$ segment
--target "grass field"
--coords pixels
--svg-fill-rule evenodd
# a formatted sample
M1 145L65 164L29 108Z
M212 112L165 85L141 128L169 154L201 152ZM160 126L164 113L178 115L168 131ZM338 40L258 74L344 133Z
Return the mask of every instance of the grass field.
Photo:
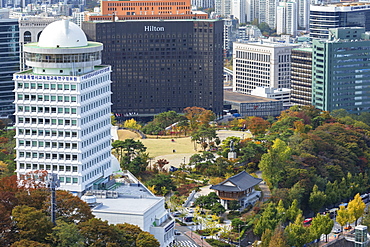
M172 138L176 141L172 142L171 138L167 139L140 139L138 135L130 131L126 130L118 130L118 135L120 140L124 140L130 138L137 140L139 139L143 143L146 148L147 146L147 151L151 157L155 158L154 157L172 154L179 154L177 155L184 154L189 154L191 155L197 153L194 149L194 145L191 141L190 137L178 138ZM173 150L177 151L174 153Z
M189 159L193 154L200 153L202 150L199 144L197 152L194 149L194 143L192 143L190 137L178 138L173 138L175 142L172 142L170 137L155 139L157 138L152 138L142 139L135 133L128 130L118 130L118 136L120 140L124 140L130 138L141 141L147 149L148 154L155 162L159 159L165 159L170 162L167 166L172 166L179 167L181 164L189 162ZM246 138L251 136L248 132L222 130L217 132L218 137L223 140L230 136L236 136L242 138ZM174 149L177 152L173 152Z

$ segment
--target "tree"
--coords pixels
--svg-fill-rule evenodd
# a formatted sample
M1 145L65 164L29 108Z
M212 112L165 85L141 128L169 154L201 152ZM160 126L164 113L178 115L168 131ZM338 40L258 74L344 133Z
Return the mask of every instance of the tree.
M154 247L159 247L160 245L160 243L155 239L153 235L147 232L140 232L136 240L136 246L139 247L145 247L149 246Z
M277 226L274 231L270 239L270 241L268 247L289 247L288 243L287 245L287 240L284 234L284 232L281 226Z
M17 206L13 209L12 214L13 219L15 223L18 233L19 239L24 239L31 240L43 243L46 241L45 238L47 235L51 233L53 225L52 223L41 210L37 210L34 208L23 205L24 206Z
M279 223L280 219L278 216L278 212L274 203L269 203L267 205L258 221L253 230L254 233L261 236L263 232L267 229L274 230L278 223Z
M84 239L75 223L67 223L63 221L58 220L57 223L49 237L49 240L51 240L53 244L53 246L58 247L76 247L83 246L84 240Z
M313 188L313 190L311 194L310 193L309 202L310 207L314 212L315 214L322 208L326 201L326 196L324 192L318 190L318 186L315 184Z
M85 222L81 222L78 226L81 235L85 238L85 242L84 246L93 247L116 246L129 246L125 242L123 237L119 230L113 225L109 225L107 221L102 221L99 219L93 218Z
M343 226L347 224L348 222L352 222L356 220L355 219L353 215L343 206L339 206L339 210L337 211L337 215L336 220L341 226L343 229Z
M12 247L50 247L50 245L49 244L41 243L39 242L26 239L22 239L22 240L14 242L11 246Z
M139 234L143 232L139 226L138 228L138 226L126 223L122 223L124 224L117 224L116 226L117 228L125 238L125 240L129 245L130 246L135 246L136 242L136 238L137 239Z
M133 119L126 120L124 123L123 127L125 128L134 129L138 130L141 129L141 125L137 123L135 119L131 118Z
M254 136L263 135L267 132L266 131L270 125L270 123L262 118L258 117L249 117L247 120L247 127Z
M261 243L262 241L261 247L268 247L270 243L271 239L271 238L273 235L273 231L268 228L263 232L263 233L261 237Z
M309 242L310 238L308 230L309 228L304 227L302 223L303 219L302 215L298 215L294 223L291 223L286 227L285 232L287 237L287 241L290 246L301 247L305 244Z
M159 191L163 192L161 188L163 187L166 188L166 191L174 190L175 188L175 187L172 180L170 175L164 174L156 174L154 178L150 180L145 184L148 186L155 186L154 189L159 192ZM160 193L163 195L166 195L162 193Z
M114 114L112 112L111 117L111 125L114 126L116 125L117 121Z
M327 241L327 235L331 232L334 225L334 221L330 219L329 214L325 215L317 214L317 216L313 218L310 228L310 232L312 237L315 239L319 239L323 233L324 234L326 235L326 243Z
M262 172L262 175L264 179L271 183L272 187L278 187L278 183L283 180L283 174L285 170L285 166L287 165L287 162L290 157L291 153L291 148L283 141L279 139L275 139L274 143L267 153L263 154L260 162L259 167Z
M361 194L356 194L353 200L350 201L347 208L350 213L355 219L355 224L357 227L357 222L359 218L363 215L365 211L366 205L363 201L360 195Z

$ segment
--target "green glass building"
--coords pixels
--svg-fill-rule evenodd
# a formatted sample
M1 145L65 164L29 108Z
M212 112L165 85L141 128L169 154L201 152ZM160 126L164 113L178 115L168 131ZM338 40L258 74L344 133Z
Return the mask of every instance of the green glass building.
M337 109L344 109L351 113L357 114L365 111L369 111L370 107L370 44L369 33L365 33L365 29L361 27L339 28L329 29L329 40L313 40L312 71L312 105L321 110L330 111Z

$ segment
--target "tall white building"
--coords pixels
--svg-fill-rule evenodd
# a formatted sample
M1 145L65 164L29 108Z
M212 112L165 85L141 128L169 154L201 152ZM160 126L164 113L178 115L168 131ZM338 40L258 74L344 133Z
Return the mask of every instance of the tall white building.
M233 91L251 95L251 91L257 87L272 88L290 88L291 58L291 50L299 45L292 44L276 43L270 43L261 41L259 42L239 43L235 42L233 45Z
M231 14L237 19L239 24L241 23L245 23L246 21L246 1L244 0L231 0Z
M42 33L38 43L29 43L24 45L26 65L32 67L32 69L13 74L13 79L15 83L15 102L16 110L15 114L16 124L16 171L20 180L27 172L42 170L57 174L61 183L61 189L79 193L105 181L112 172L111 158L110 131L111 126L110 119L111 111L110 66L101 65L101 53L103 44L95 42L88 42L84 33L77 25L67 20L53 22L47 26Z
M285 1L283 2L279 2L279 6L277 8L277 13L276 17L277 25L277 34L289 34L293 36L294 38L297 34L297 22L298 24L297 16L298 18L296 4L295 2L288 1L290 2Z
M307 30L309 29L310 7L310 1L308 0L297 0L296 3L297 3L298 13L298 29L302 30Z

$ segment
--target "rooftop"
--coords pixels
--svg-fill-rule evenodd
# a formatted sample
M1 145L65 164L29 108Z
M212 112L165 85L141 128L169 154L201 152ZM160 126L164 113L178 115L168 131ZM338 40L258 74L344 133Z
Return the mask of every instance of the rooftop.
M224 101L228 101L240 103L247 103L266 102L276 102L279 100L257 96L249 95L241 93L229 91L224 91Z

